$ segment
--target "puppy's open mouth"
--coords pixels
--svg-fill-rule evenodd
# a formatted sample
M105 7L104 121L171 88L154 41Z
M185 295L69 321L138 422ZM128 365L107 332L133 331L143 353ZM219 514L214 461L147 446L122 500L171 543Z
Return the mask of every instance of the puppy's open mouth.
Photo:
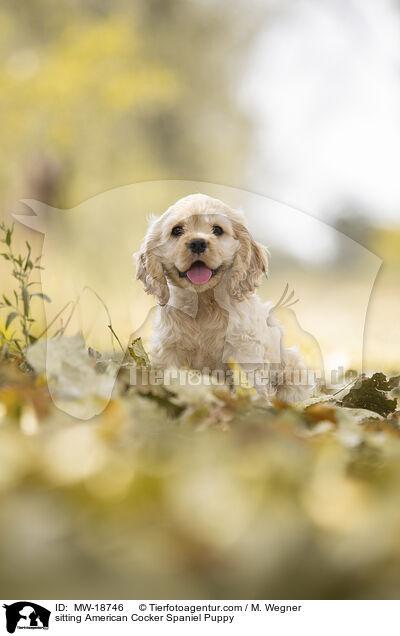
M196 285L201 285L206 283L210 280L212 276L216 275L220 269L220 267L213 269L208 268L202 261L195 261L188 270L184 272L178 271L179 275L181 278L185 277L191 282Z

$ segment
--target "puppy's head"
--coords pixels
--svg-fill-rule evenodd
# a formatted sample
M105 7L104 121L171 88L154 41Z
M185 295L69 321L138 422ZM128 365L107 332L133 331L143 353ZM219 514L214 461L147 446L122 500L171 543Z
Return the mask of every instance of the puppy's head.
M215 287L223 277L229 293L234 298L240 301L253 293L263 272L267 272L267 262L264 249L252 239L246 227L243 215L239 212L230 208L221 201L201 194L197 194L182 198L151 224L140 251L137 255L137 278L142 281L147 292L155 296L160 305L164 305L168 302L169 296L168 282L182 288L193 288L196 292L201 293Z

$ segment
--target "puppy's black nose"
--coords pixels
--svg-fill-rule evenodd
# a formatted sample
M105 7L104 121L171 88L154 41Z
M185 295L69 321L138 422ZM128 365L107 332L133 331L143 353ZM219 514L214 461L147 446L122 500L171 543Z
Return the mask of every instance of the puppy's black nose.
M188 247L192 252L196 254L200 254L204 252L205 251L207 247L207 243L204 239L198 238L197 239L193 239L189 242Z

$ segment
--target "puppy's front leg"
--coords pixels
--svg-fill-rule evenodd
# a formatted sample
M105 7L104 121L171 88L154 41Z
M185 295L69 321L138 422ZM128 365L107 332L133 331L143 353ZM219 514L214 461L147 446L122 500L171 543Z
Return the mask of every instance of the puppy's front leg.
M301 356L294 347L284 350L280 367L280 381L276 388L276 396L281 400L285 402L295 402L303 400L309 396L312 387L307 384L308 377L306 369Z
M171 346L155 345L150 352L152 366L159 369L176 368L183 368L188 366L187 352L181 349L176 345Z
M153 366L159 368L183 368L192 367L193 350L195 352L193 326L193 318L187 315L183 312L173 307L167 306L158 309L154 323L154 334L150 353Z

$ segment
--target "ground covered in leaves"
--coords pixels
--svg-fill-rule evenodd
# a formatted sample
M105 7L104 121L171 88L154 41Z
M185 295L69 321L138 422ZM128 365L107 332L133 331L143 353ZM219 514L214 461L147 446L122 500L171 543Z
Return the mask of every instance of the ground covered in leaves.
M130 357L116 376L116 364L91 350L77 337L41 341L29 349L25 365L18 359L1 361L0 370L0 585L2 598L398 598L400 593L400 423L397 403L399 380L379 374L362 379L335 396L322 395L297 405L268 404L243 386L234 393L222 386L184 386L174 378L167 386L130 386L127 375L133 367L148 364L138 342L130 349ZM94 408L99 414L86 420L76 416ZM111 382L114 387L110 402L105 398ZM43 371L47 347L47 378Z

